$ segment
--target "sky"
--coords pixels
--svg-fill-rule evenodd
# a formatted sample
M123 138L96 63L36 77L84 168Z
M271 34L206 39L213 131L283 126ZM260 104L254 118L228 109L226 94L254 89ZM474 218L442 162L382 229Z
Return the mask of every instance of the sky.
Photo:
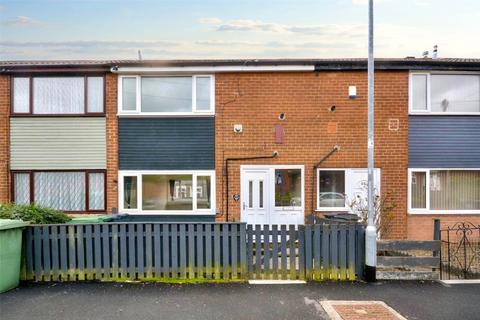
M270 58L346 58L367 56L367 0L222 0L178 0L174 1L160 0L87 0L25 1L0 0L0 60L77 59L137 59L140 49L143 59ZM375 0L375 57L399 58L409 56L420 57L424 51L432 51L433 45L438 45L440 57L480 58L480 0Z

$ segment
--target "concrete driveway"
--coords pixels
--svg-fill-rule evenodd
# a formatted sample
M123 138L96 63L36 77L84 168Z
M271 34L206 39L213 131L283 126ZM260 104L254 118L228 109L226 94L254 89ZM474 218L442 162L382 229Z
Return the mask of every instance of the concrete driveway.
M480 285L454 285L447 287L435 282L382 282L375 284L341 282L325 282L302 285L257 285L235 284L172 285L156 283L78 283L26 284L10 292L0 295L0 319L9 319L127 319L131 320L156 319L276 319L328 319L319 302L323 300L382 300L408 319L463 319L479 319L480 311Z

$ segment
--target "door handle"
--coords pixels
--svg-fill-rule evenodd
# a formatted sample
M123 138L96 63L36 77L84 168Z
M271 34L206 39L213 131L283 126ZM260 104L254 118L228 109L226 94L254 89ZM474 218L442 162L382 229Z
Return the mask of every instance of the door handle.
M247 209L246 208L245 202L243 202L243 210Z

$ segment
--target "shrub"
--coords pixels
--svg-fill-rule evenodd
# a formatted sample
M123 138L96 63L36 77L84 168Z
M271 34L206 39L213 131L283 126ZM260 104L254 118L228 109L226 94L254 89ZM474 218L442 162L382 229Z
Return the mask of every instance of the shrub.
M37 205L33 204L0 204L0 219L18 219L35 224L46 224L63 223L67 222L72 219L63 212L58 210Z

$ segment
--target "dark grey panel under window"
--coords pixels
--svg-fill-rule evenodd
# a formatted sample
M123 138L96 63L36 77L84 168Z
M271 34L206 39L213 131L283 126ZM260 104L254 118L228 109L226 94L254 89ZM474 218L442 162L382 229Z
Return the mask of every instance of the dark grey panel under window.
M207 170L214 169L214 118L119 118L119 170Z
M203 215L199 214L185 215L145 215L135 214L125 215L121 214L114 218L113 222L142 222L146 221L153 222L161 222L180 223L184 222L195 223L211 223L215 222L215 215Z
M480 167L480 116L445 116L409 116L409 168L476 168Z

